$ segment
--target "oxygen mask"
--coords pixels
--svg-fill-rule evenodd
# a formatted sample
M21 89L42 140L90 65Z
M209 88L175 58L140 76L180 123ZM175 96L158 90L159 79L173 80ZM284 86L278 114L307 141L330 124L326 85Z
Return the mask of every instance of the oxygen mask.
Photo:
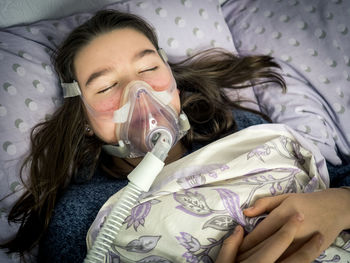
M177 96L177 91L175 81L169 89L161 91L154 91L150 85L143 81L131 81L124 90L121 99L120 108L114 111L113 116L113 120L116 124L116 134L118 142L118 146L107 145L103 148L109 152L109 153L119 157L133 158L143 156L153 148L160 135L163 134L171 141L167 142L172 146L177 142L185 135L189 127L186 115L183 113L178 114L171 105L171 101Z

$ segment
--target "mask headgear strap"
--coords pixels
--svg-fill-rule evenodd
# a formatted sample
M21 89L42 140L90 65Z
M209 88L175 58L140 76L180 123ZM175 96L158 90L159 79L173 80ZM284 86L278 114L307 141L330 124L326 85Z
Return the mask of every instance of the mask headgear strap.
M123 141L119 141L119 145L115 145L107 144L102 146L102 149L110 155L113 156L121 158L126 158L129 154L129 150L127 146L125 145Z
M61 86L63 90L63 97L65 98L79 96L81 95L81 90L80 90L78 82L75 81L75 80L71 83L62 83L61 81Z
M159 55L166 64L168 62L168 58L165 51L161 48L160 48L157 50Z

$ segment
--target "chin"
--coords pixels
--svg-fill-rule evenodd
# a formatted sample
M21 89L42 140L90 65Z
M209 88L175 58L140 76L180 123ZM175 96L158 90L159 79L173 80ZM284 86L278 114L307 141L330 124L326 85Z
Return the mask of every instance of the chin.
M111 136L103 136L99 134L96 134L97 137L104 142L108 144L112 144L114 145L118 143L116 142L118 142L116 137L115 135Z

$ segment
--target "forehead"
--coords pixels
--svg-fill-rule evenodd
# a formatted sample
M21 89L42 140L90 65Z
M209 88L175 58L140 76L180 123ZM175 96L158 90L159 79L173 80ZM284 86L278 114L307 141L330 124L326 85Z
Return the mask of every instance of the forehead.
M74 61L74 65L77 75L82 69L87 70L91 67L97 67L111 63L125 63L137 52L146 48L155 50L155 48L148 38L140 32L130 28L125 28L121 29L117 29L100 35L95 38L88 44L81 49L76 55Z

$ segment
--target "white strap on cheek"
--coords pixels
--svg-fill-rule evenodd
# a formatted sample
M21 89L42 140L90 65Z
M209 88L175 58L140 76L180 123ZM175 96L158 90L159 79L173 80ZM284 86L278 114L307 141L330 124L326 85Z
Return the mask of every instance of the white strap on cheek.
M173 97L171 93L168 93L170 92L166 90L164 91L152 91L152 95L156 97L159 100L165 105L167 105L172 101Z
M65 98L79 96L81 95L81 90L80 90L78 82L74 81L71 83L61 83L61 86L63 90L63 97Z
M119 109L115 111L114 110L113 121L116 123L125 123L129 114L130 108L130 102L127 102L126 104Z

